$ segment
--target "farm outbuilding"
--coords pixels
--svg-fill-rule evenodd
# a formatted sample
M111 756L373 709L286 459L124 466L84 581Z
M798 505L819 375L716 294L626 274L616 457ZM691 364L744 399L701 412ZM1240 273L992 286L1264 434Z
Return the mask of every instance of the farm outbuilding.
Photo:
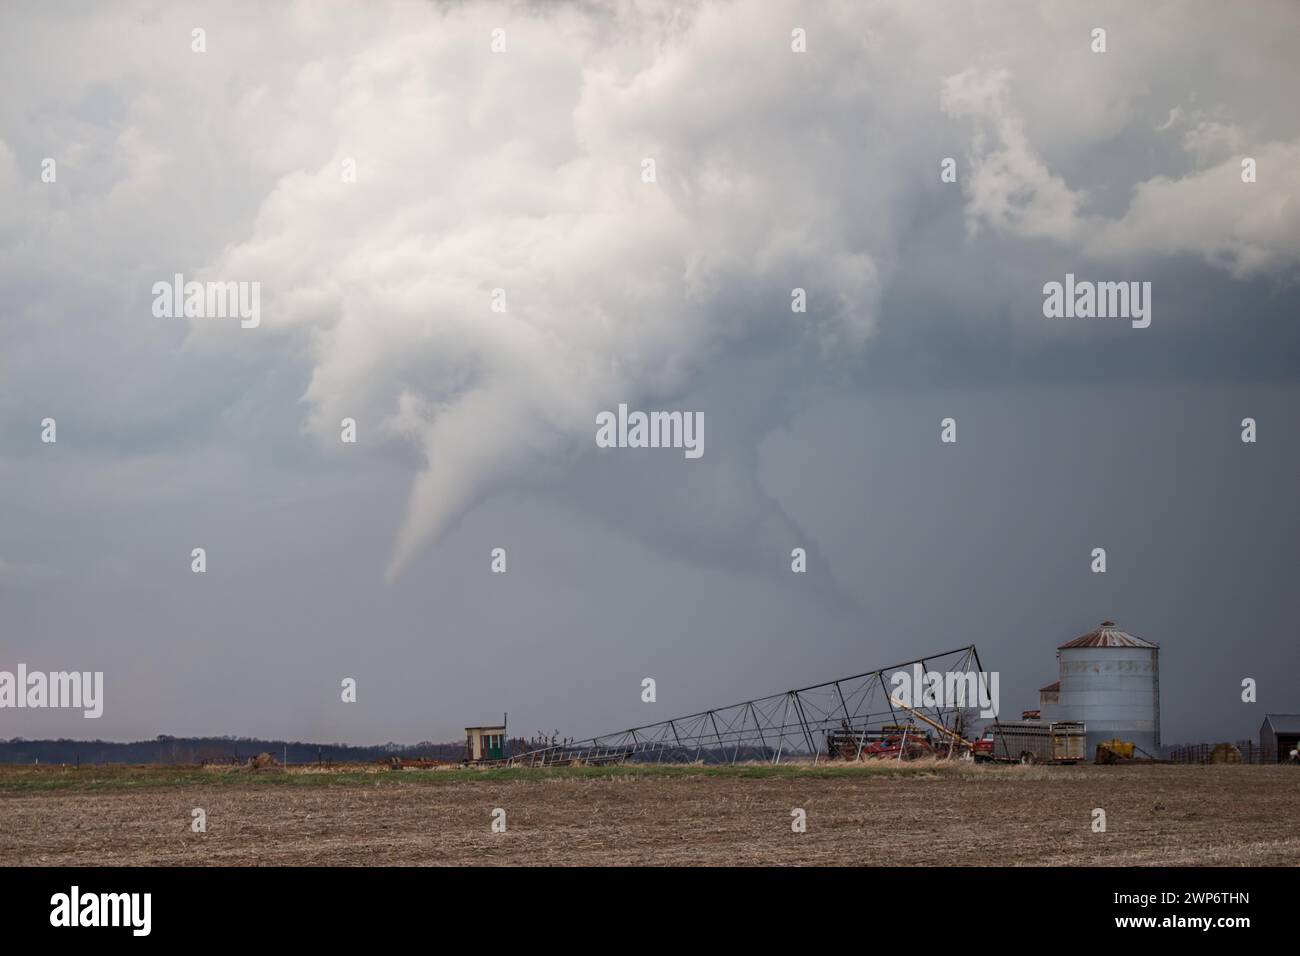
M506 756L506 724L498 725L466 727L467 747L467 759L472 762L484 760L499 760Z
M1287 762L1291 751L1300 748L1300 714L1266 714L1260 729L1260 746L1267 762Z
M1039 689L1039 711L1042 719L1049 721L1057 719L1060 703L1060 680Z

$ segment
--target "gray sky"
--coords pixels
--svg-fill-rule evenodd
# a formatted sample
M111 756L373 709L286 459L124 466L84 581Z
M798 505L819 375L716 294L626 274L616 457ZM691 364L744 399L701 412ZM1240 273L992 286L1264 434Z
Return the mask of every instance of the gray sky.
M1036 688L1056 678L1054 647L1108 619L1161 646L1164 742L1253 736L1265 711L1298 711L1300 478L1300 109L1295 96L1300 10L1292 3L945 4L901 2L840 4L366 5L5 5L0 26L0 669L104 670L107 700L99 721L60 711L0 710L0 736L113 738L220 733L359 742L447 739L510 710L512 730L598 734L976 642L986 668L1001 670L1004 714L1036 705ZM596 449L594 415L619 405L704 412L706 451ZM188 279L261 282L261 324L153 316L151 286L179 272ZM1065 278L1152 283L1152 321L1044 318L1042 286ZM790 573L792 547L808 548L809 573ZM358 444L339 442L341 418L358 420ZM940 444L939 421L957 418L957 444ZM1089 572L1093 547L1108 549L1107 574ZM1239 701L1244 677L1259 680L1259 703ZM491 548L507 549L508 573L490 573ZM657 679L658 703L640 702L641 678ZM342 678L358 680L358 703L340 702ZM44 417L58 420L58 443L40 443ZM808 313L790 312L793 287L807 289ZM190 572L193 547L207 549L208 572ZM1258 443L1239 441L1246 416L1258 420ZM944 157L957 159L957 183L939 181ZM1091 52L1093 27L1106 28L1107 52ZM1257 182L1242 183L1242 158L1257 160ZM508 312L490 310L492 289L506 289ZM807 53L790 51L794 28L806 30Z

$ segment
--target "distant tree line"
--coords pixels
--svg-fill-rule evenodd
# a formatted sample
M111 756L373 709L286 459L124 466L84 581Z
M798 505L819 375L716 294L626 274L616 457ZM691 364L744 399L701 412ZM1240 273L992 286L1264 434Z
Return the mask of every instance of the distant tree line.
M290 764L368 762L400 757L456 761L465 758L464 741L438 743L424 742L412 745L387 744L366 746L357 746L335 743L326 744L241 737L177 737L161 735L155 739L130 742L90 741L61 739L53 740L0 739L0 763L15 764L164 764L241 763L263 752L271 753L278 761L286 758Z

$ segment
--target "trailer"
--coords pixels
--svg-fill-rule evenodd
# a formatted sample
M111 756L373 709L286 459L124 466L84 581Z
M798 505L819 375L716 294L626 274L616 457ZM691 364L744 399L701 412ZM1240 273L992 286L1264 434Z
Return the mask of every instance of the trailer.
M988 728L983 737L975 746L976 759L1026 763L1074 764L1086 759L1087 749L1085 723L1076 721L1061 721L1024 720L1016 722L1001 722Z

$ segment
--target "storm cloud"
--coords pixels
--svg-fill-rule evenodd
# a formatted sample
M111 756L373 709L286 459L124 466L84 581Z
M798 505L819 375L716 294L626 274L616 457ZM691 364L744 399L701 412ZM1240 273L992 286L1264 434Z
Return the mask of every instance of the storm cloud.
M1170 524L1166 557L1115 594L1072 572L1108 527L1121 537L1162 502L1088 490L1114 463L1159 482L1184 515L1203 514L1211 489L1283 509L1250 548L1294 560L1295 503L1274 497L1295 472L1295 281L1300 268L1300 119L1294 99L1296 8L1259 3L1248 18L1222 4L962 4L895 3L321 4L7 8L0 51L15 82L0 99L1 477L12 512L0 531L0 592L15 611L0 661L106 670L105 733L241 731L360 740L441 736L507 708L586 733L642 715L626 698L646 668L673 676L663 700L684 710L763 692L977 639L1012 659L1034 648L1024 685L1052 676L1051 647L1111 616L1140 636L1209 649L1212 635L1188 624L1186 583L1168 569L1190 549L1220 547ZM1153 283L1157 314L1150 330L1043 319L1041 288L1066 276ZM702 412L709 441L703 459L596 448L596 415L620 405ZM200 281L260 282L261 325L153 317L148 289L178 273ZM1268 408L1268 475L1212 464L1204 487L1174 467L1189 451L1164 441L1159 410L1196 409L1180 430L1207 460L1241 452L1216 443L1256 406ZM1253 594L1259 659L1282 649L1293 603L1251 562L1217 573L1220 601ZM1254 729L1225 691L1212 719L1194 711L1214 678L1206 664L1165 702L1191 733ZM391 688L360 717L334 707L338 678L365 667L361 687ZM961 458L938 459L938 421L958 416ZM489 544L510 550L509 588L487 576ZM1060 483L1079 482L1092 524L1069 516ZM1026 594L1005 583L1036 566L1061 573ZM187 562L199 543L217 568L200 590ZM808 583L790 580L791 548L812 554ZM48 414L59 418L58 446L41 447L35 426ZM1031 627L1015 638L1004 628L1011 594ZM54 734L56 717L22 716L24 734ZM339 443L342 419L356 419L358 445ZM1107 29L1107 52L1089 49L1095 27ZM57 182L41 181L44 158L57 160ZM1022 470L992 485L1008 459Z

